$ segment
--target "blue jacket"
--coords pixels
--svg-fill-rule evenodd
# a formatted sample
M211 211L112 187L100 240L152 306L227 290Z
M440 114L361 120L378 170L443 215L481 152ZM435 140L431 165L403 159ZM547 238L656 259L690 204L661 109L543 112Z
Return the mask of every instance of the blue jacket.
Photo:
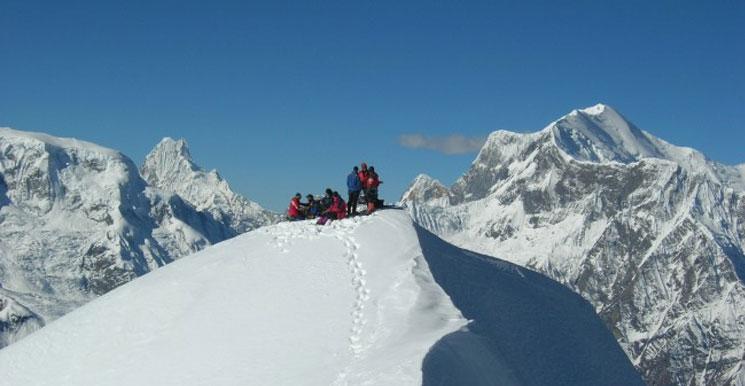
M362 188L359 178L356 173L353 172L348 175L347 180L347 186L349 191L352 192L360 191Z

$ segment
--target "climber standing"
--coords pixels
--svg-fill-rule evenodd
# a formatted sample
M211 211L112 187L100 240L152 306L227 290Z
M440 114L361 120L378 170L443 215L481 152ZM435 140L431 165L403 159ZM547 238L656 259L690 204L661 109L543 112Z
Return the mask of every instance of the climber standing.
M378 192L378 186L383 182L380 179L373 166L370 166L367 177L367 181L364 185L366 190L365 191L365 195L367 206L367 210L368 214L373 212L379 207Z
M362 189L362 184L358 174L359 170L357 166L354 166L352 172L347 176L348 198L347 215L352 216L357 215L357 206L359 199L360 193Z
M369 172L367 166L367 164L363 162L360 166L360 170L358 172L358 177L360 181L362 191L366 193L364 197L365 201L363 202L367 202L367 187L366 185L368 180Z

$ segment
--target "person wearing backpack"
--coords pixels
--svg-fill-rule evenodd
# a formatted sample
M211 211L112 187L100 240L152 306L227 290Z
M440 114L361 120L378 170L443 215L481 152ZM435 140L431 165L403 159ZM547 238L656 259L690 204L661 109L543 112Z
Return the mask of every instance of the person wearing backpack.
M379 207L378 192L378 186L383 182L380 179L373 166L371 166L368 171L367 183L365 184L366 188L365 193L366 201L367 203L368 213L372 213Z
M362 192L367 193L367 187L366 185L368 180L369 172L367 166L367 164L363 162L360 166L360 170L358 172L358 177L360 181L361 187ZM364 202L367 202L367 197L365 194L364 198Z
M296 221L304 219L301 209L300 201L301 197L302 197L300 193L296 193L291 200L290 204L288 208L287 216L290 221Z
M360 193L362 189L362 184L358 174L359 170L357 166L354 166L352 172L347 176L348 198L348 206L346 212L348 216L352 216L357 215L357 206L359 199Z

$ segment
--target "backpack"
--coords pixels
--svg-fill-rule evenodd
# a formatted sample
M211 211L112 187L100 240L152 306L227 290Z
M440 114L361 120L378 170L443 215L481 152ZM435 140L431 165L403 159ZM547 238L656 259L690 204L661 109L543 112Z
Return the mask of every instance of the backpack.
M379 185L379 177L376 172L369 172L368 179L368 188L377 188Z

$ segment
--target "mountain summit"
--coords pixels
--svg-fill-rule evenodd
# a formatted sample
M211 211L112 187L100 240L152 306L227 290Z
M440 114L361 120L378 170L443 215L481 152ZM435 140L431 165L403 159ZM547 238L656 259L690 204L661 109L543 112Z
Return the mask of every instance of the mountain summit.
M401 200L418 223L458 246L505 258L558 280L590 301L649 384L663 385L674 384L699 385L722 384L745 385L745 201L744 169L715 163L694 149L674 146L639 129L608 106L598 105L569 113L538 132L523 134L501 131L492 133L469 169L449 188L433 183L431 178L418 177Z
M665 158L664 152L657 148L651 136L636 127L608 105L600 104L588 108L573 111L550 125L546 130L550 130L556 145L569 155L580 161L597 162L616 162L627 163L634 162L647 157Z
M279 219L275 214L264 209L255 203L234 192L223 178L214 170L207 172L203 170L193 162L186 141L182 139L176 140L166 137L147 155L141 169L142 175L150 185L164 191L176 194L188 201L199 211L206 212L227 227L241 233L254 229L260 226L275 222Z
M519 385L624 386L643 385L639 376L588 303L559 284L536 273L499 260L456 248L413 224L408 214L391 209L368 216L332 222L329 226L317 227L312 221L288 222L265 227L203 250L112 291L0 352L0 378L9 384L58 385L61 381L75 385L192 384L227 385Z

